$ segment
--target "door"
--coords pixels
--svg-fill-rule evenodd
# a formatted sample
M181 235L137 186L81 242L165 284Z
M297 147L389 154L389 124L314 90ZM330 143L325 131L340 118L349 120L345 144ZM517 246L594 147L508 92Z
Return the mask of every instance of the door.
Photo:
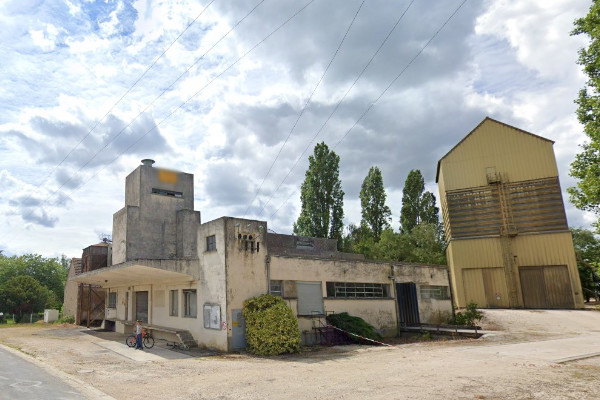
M246 347L245 330L245 320L242 314L242 309L232 309L232 345L233 349L243 349Z
M540 266L520 267L519 271L523 298L523 303L525 308L574 308L574 303L569 275L567 266Z
M146 323L148 322L148 291L139 291L135 293L135 301L136 309L135 307L136 315L136 320L140 320Z
M406 327L409 326L419 326L420 324L416 284L412 282L406 283L396 283L396 288L400 326Z
M509 308L509 299L504 269L500 267L494 267L492 268L481 268L465 269L462 271L463 275L463 284L465 296L465 301L468 303L472 302L483 308Z

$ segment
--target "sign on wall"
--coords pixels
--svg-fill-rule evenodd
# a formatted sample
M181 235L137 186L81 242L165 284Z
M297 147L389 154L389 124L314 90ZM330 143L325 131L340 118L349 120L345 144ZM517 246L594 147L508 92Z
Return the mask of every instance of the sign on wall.
M215 305L205 304L203 313L204 315L204 328L210 329L214 329L221 330L221 322L220 305Z

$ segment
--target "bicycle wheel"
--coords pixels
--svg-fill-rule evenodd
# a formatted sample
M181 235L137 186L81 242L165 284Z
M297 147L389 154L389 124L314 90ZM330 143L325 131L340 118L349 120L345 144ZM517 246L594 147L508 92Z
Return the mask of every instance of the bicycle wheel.
M153 337L149 337L147 336L143 338L143 343L146 348L152 348L154 345L154 341Z
M127 337L125 343L126 341L127 346L131 347L135 347L136 345L136 337L135 335L131 335Z

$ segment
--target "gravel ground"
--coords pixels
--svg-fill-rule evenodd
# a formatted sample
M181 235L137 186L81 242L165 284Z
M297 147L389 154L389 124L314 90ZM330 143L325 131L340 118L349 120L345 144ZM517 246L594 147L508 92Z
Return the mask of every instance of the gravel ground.
M216 354L204 351L183 354L165 350L162 342L145 354L125 347L123 334L90 331L71 325L33 326L0 329L0 343L19 350L45 365L118 399L439 399L593 399L600 391L600 346L600 311L546 311L494 310L485 312L482 328L492 332L477 340L436 341L396 344L390 347L376 347L352 345L329 348L308 349L298 355L263 358L242 354ZM565 362L565 355L576 357Z

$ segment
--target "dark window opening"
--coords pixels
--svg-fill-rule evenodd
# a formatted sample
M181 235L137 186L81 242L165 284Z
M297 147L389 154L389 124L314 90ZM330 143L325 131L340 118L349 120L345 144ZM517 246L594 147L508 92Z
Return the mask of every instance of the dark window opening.
M168 190L153 188L152 190L152 194L156 194L171 197L179 198L183 198L183 193L181 192L172 191Z
M216 251L216 239L215 235L211 235L211 236L206 237L206 251Z
M371 283L357 283L335 282L326 282L327 296L333 298L385 298L389 297L389 284Z

